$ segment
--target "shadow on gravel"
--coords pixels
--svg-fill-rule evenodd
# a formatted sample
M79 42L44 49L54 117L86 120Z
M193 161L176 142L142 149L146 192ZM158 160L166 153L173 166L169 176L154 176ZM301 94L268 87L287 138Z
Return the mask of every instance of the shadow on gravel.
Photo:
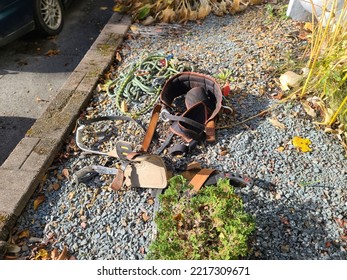
M25 134L31 127L35 123L35 119L30 118L18 117L10 117L0 116L0 165L2 165L9 155L19 142L25 135Z
M250 242L251 254L245 259L260 260L300 260L347 259L346 251L340 249L345 245L328 235L328 230L330 221L323 220L322 215L317 213L317 209L321 208L320 204L309 199L302 201L293 196L283 195L279 195L278 188L274 183L254 178L254 186L247 191L241 191L240 195L245 203L245 210L256 218L256 230Z
M232 120L235 122L241 122L258 114L267 109L271 106L269 98L265 96L260 96L252 94L241 94L239 95L234 95L230 97L230 101L235 111L236 115L236 119ZM235 126L236 129L238 127L243 130L248 129L255 130L264 120L264 118L258 116L238 126Z

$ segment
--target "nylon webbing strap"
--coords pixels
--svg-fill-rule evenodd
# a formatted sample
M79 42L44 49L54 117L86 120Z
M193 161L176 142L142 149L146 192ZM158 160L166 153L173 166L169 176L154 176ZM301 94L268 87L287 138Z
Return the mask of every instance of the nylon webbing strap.
M162 107L160 104L158 104L153 108L151 119L147 129L146 134L143 141L141 150L145 152L147 152L150 145L152 141L153 136L155 132L156 128L159 118Z
M190 182L190 183L193 187L193 191L196 192L198 192L203 185L207 180L214 171L215 173L215 170L213 169L201 169L193 178Z

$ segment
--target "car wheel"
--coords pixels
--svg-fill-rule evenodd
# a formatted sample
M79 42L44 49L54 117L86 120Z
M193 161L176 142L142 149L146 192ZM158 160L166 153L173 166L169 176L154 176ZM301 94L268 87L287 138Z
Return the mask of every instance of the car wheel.
M64 22L63 10L63 6L61 0L35 0L34 17L35 22L36 26L36 30L43 35L55 35L61 32Z

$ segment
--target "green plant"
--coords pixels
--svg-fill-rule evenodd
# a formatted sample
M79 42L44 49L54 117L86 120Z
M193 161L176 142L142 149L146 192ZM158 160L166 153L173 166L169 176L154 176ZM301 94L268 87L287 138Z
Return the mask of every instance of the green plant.
M220 71L216 74L213 76L217 79L224 81L224 82L229 81L233 81L233 78L231 77L232 73L232 70L226 68Z
M329 127L338 121L346 127L347 123L347 24L346 20L347 16L347 2L345 1L339 17L335 17L335 13L329 13L329 18L323 18L317 21L314 12L312 18L312 34L310 40L309 58L307 64L309 72L300 91L299 98L306 98L313 95L318 97L325 102L327 108L323 120L318 123ZM327 1L322 9L323 13L328 10L328 4L336 5L336 0Z
M242 199L234 193L234 190L227 179L219 180L216 186L207 186L202 188L196 195L192 196L188 195L191 190L191 186L187 182L182 176L178 175L169 180L169 187L160 197L161 210L157 213L155 220L158 232L156 238L151 244L146 259L178 260L191 260L210 259L221 260L238 259L239 257L246 256L248 252L248 239L255 227L255 223L253 217L244 211L243 206Z
M268 17L268 20L266 21L270 22L272 20L277 19L284 20L288 19L288 15L287 17L286 13L288 6L289 5L276 5L268 3L268 4L265 5L265 10Z

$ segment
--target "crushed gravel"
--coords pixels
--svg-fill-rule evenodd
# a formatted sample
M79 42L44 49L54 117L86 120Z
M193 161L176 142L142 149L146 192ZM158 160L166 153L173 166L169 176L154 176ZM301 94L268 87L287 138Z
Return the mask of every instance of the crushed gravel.
M200 23L188 23L183 26L133 26L119 52L123 60L112 67L115 76L118 71L126 71L125 66L134 61L145 51L159 51L171 54L195 66L195 71L214 76L224 69L230 69L232 79L230 101L237 115L222 121L227 128L218 130L217 144L198 147L189 157L172 162L177 165L182 161L198 161L204 166L225 172L229 171L251 176L255 184L251 187L236 188L236 192L243 198L245 210L256 217L256 231L250 242L250 253L246 259L347 259L346 233L347 205L347 169L345 152L335 135L325 133L316 126L300 105L294 101L286 103L267 113L244 123L234 125L278 103L276 96L281 93L277 80L281 72L280 68L301 55L306 45L304 40L299 39L301 27L300 23L267 16L265 6L252 7L237 15L221 17L211 15ZM112 177L106 175L97 176L86 182L75 185L67 178L83 167L92 164L116 166L117 160L101 156L84 154L77 148L72 135L18 220L13 235L29 229L31 239L21 239L21 258L30 258L41 248L57 248L61 251L65 245L76 259L122 260L144 259L154 233L154 195L150 189L125 188L118 192L112 191L109 187ZM96 91L84 113L89 117L117 114L114 98L110 98L106 93ZM303 153L293 146L291 141L294 136L300 136L311 140L311 152ZM91 145L105 140L104 135L89 133L85 140ZM32 209L34 200L43 193L45 199L36 210ZM118 136L123 139L133 134L125 129L117 129ZM112 130L112 123L107 123L99 130L106 134ZM268 120L274 118L284 126L278 127ZM144 123L148 123L149 113L140 117ZM107 149L107 145L99 148Z

